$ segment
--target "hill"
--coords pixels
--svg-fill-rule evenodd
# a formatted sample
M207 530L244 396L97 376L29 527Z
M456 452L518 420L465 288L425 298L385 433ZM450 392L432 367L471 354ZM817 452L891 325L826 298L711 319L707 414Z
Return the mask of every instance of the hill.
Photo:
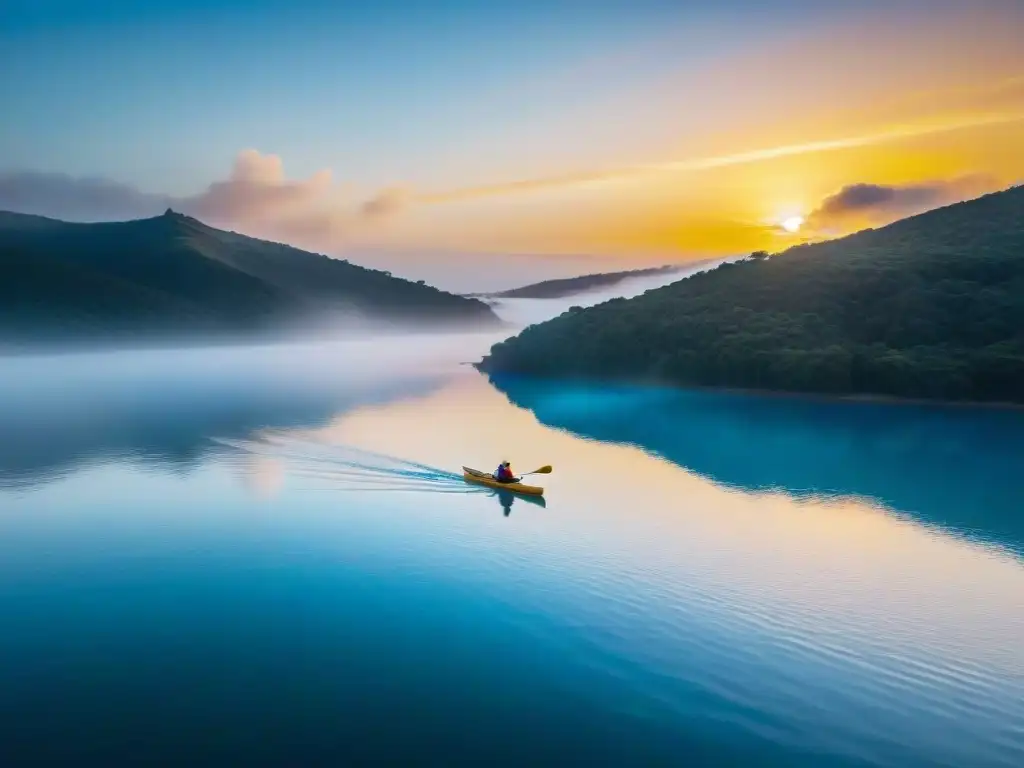
M299 249L216 229L169 210L161 217L122 222L80 224L0 211L0 341L9 345L52 340L118 338L129 336L169 336L197 333L249 333L273 330L333 313L370 321L414 322L418 325L478 322L496 324L500 321L485 303Z
M769 258L763 253L704 272L628 300L612 300L587 309L571 311L494 346L477 367L489 372L515 372L565 377L604 377L655 380L689 386L711 386L850 395L854 394L959 400L1024 402L1024 187L1017 187L828 242L799 246Z
M665 265L667 266L614 272L590 274L569 278L551 279L504 291L484 294L474 294L490 298L536 298L540 299L559 298L614 285L628 279L677 272L685 267L681 265ZM696 263L684 265L687 268L692 266Z

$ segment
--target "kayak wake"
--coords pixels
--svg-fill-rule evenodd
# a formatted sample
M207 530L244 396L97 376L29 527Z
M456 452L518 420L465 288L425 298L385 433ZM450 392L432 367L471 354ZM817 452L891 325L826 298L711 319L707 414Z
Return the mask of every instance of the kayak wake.
M327 444L277 435L267 435L257 439L214 439L218 444L246 453L275 459L286 464L290 473L310 484L302 486L302 490L315 490L373 492L390 491L433 493L486 494L486 489L467 485L460 474L412 461L350 446Z

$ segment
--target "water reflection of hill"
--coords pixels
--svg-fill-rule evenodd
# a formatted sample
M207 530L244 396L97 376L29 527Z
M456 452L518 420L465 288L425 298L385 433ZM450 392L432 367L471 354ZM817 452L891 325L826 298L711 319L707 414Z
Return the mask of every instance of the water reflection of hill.
M1024 552L1024 485L1018 476L1024 464L1024 412L952 408L907 404L858 403L639 387L558 383L515 377L494 377L491 382L516 405L532 411L541 423L600 441L633 444L720 483L749 490L781 489L794 494L840 494L867 497L936 525Z
M276 376L268 369L221 367L211 358L206 368L105 372L96 370L67 380L7 381L0 388L5 403L0 413L0 488L32 488L93 463L114 460L158 465L182 471L194 466L218 446L210 438L243 438L262 428L316 427L341 412L363 405L380 404L407 396L423 394L441 383L438 377L408 376L388 380L374 377L345 382L332 377Z

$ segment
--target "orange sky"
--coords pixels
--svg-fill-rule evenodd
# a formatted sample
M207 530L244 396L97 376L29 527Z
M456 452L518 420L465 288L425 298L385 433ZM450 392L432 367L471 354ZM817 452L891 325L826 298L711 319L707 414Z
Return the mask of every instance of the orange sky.
M932 184L941 203L973 196L1024 180L1024 44L996 11L973 16L964 12L938 13L928 22L904 25L868 23L835 29L825 38L774 40L745 56L696 73L670 72L638 96L657 103L662 143L647 141L651 125L638 123L609 148L607 165L556 168L547 174L497 179L492 183L413 192L409 208L358 237L407 245L426 242L445 248L509 252L586 253L677 259L786 247L805 238L845 232L897 218L934 205L854 212L824 229L787 234L777 225L788 217L809 217L825 198L854 183L901 187Z

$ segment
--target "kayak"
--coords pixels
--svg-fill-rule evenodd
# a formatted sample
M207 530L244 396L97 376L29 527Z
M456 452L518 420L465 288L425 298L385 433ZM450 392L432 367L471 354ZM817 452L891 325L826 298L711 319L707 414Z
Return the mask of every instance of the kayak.
M526 485L519 482L514 482L506 483L497 481L491 473L484 472L463 466L465 481L478 483L489 487L532 496L542 496L544 491L542 487Z
M544 489L541 487L526 485L519 482L504 483L497 481L491 473L484 472L463 466L465 481L477 483L498 489L506 490L511 492L534 496L539 496L543 495Z

